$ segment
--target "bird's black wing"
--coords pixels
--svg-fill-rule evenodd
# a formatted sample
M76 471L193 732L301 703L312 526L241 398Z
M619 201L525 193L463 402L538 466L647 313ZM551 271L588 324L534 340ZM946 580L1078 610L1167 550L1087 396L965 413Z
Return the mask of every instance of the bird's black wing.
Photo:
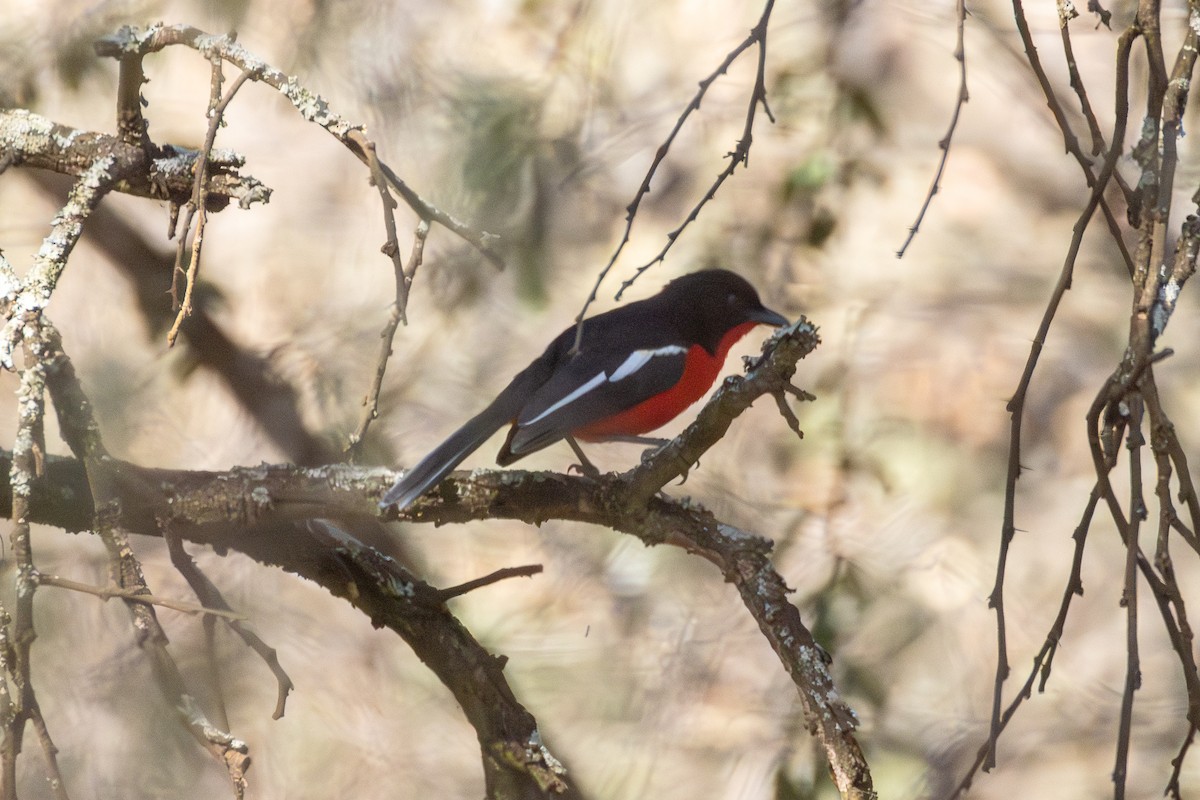
M560 364L547 381L533 394L517 416L514 430L500 457L509 461L550 445L575 431L630 409L648 399L673 387L684 374L687 350L683 345L655 343L635 350L609 348L598 342L594 344L585 339L583 350Z

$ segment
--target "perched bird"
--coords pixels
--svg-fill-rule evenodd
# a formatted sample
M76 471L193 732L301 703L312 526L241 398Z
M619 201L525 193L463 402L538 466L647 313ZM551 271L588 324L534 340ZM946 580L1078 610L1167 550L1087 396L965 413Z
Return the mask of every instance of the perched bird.
M746 280L728 270L712 269L692 273L670 281L658 295L583 320L581 347L575 352L576 326L566 329L486 407L413 467L385 494L380 507L395 505L402 511L505 425L512 425L496 460L501 467L563 439L593 441L632 440L665 424L703 396L715 380L732 345L757 324L787 325L785 317L763 306L756 291Z

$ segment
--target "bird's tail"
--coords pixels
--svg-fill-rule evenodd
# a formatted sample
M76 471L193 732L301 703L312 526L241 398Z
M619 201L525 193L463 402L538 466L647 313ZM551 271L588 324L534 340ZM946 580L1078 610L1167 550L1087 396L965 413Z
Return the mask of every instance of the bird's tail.
M387 491L379 505L384 508L395 504L401 512L410 505L422 494L436 484L503 426L513 421L533 391L547 380L553 371L570 331L566 331L552 343L545 353L517 375L489 406L466 423L410 470Z
M401 512L410 505L422 494L436 484L490 438L497 430L510 420L511 416L498 413L494 404L468 422L427 455L390 488L378 505L384 508L395 504Z
M382 509L395 504L401 512L410 505L422 494L436 484L503 426L513 421L533 389L544 383L553 365L545 355L516 376L488 407L466 423L425 457L390 488L379 504Z

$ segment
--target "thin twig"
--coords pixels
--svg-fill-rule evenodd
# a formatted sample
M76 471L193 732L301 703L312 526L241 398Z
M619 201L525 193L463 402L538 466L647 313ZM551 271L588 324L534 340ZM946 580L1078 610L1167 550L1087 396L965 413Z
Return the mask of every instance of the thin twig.
M1128 530L1125 535L1126 557L1121 604L1126 610L1126 673L1121 702L1113 779L1114 787L1114 800L1123 800L1125 793L1134 700L1134 696L1141 683L1137 619L1137 559L1139 551L1138 542L1141 522L1146 518L1145 501L1142 491L1141 449L1144 445L1142 404L1140 398L1132 398L1130 402L1129 427L1126 435L1129 452L1130 486L1130 510Z
M750 150L753 139L753 129L759 106L773 124L775 119L768 104L765 77L768 24L775 0L768 0L760 19L751 32L751 36L757 44L758 57L755 81L748 104L742 133L733 151L727 154L728 164L719 174L703 196L679 225L667 234L665 244L654 257L634 270L634 274L622 282L616 294L616 299L620 300L625 291L632 286L641 275L653 266L664 261L667 254L688 226L697 219L701 211L713 198L725 181L733 175L738 166L748 167ZM577 348L582 332L582 323L577 326Z
M21 751L26 722L33 724L46 761L47 780L60 800L68 797L56 758L57 750L45 725L33 684L31 649L35 637L33 604L37 582L30 535L30 500L33 482L37 475L34 431L39 425L44 412L45 368L26 341L26 366L20 374L17 433L14 446L10 478L12 489L13 523L10 535L12 558L15 563L15 606L12 619L10 672L0 678L11 681L15 692L14 712L7 720L8 726L0 746L4 800L16 800L16 760Z
M1100 201L1123 145L1128 108L1128 59L1134 35L1127 31L1119 41L1118 64L1127 68L1118 70L1116 113L1113 137L1100 174L1094 184L1087 204L1078 217L1060 275L1038 328L1018 386L1006 407L1010 415L1009 455L1005 487L1005 504L995 582L988 601L997 618L997 665L993 686L992 709L987 756L982 767L986 772L995 765L995 746L1001 730L1002 687L1009 674L1006 622L1004 611L1004 587L1008 550L1017 530L1015 522L1016 486L1021 474L1020 454L1021 434L1027 392L1051 326L1063 297L1071 286L1075 263L1087 226ZM1018 27L1024 34L1029 32L1019 0L1014 0L1014 7L1018 16Z
M346 452L352 461L356 459L369 427L379 413L379 400L396 332L405 319L404 308L407 301L408 289L423 261L424 246L431 226L427 220L420 220L414 233L413 246L406 266L398 266L396 276L396 296L389 313L389 317L379 335L379 344L371 386L363 401L363 410L356 429L349 437Z
M947 131L938 144L941 154L932 182L915 220L909 229L906 238L896 253L897 258L903 258L909 246L917 234L924 217L940 187L940 183L947 163L952 139L957 127L962 109L969 99L965 53L965 25L966 13L965 0L956 0L956 46L953 54L959 66L959 85L955 103Z
M395 279L396 293L396 305L401 323L407 325L406 312L410 281L406 278L403 260L401 256L395 220L395 211L398 205L388 189L389 184L382 170L375 143L369 140L364 140L363 145L372 182L380 196L386 235L385 243L381 246L381 250L392 262ZM421 217L421 223L428 232L428 220Z
M1013 0L1014 17L1026 59L1059 129L1063 136L1065 149L1076 161L1084 175L1088 188L1094 187L1096 179L1092 161L1084 152L1067 117L1066 112L1042 63L1020 0ZM1123 234L1124 229L1106 200L1102 199L1100 205L1111 238L1123 260L1131 277L1134 273L1132 258L1124 241ZM1128 185L1120 174L1114 171L1112 177L1131 210L1136 208L1139 203L1137 194ZM1081 85L1080 91L1085 99L1086 94Z
M212 607L229 610L229 605L215 584L202 572L188 553L169 521L160 519L159 524L162 530L172 564L185 579L205 607ZM288 696L294 689L294 684L278 660L277 652L241 622L245 617L225 616L225 620L229 628L265 662L277 681L277 701L272 717L278 720L284 716ZM212 648L212 629L207 629L206 635ZM221 728L228 728L228 721L221 721Z
M1075 56L1070 31L1070 21L1078 17L1079 13L1073 4L1062 2L1058 3L1060 36L1069 76L1069 84L1075 93L1088 128L1091 139L1091 155L1098 156L1104 152L1104 137L1081 77Z
M101 587L72 580L55 575L39 574L37 580L38 586L49 586L89 594L105 600L118 598L155 605L188 614L205 614L232 620L248 619L246 615L233 611L207 607L183 601L159 597L152 594L141 594L116 586Z
M179 302L177 316L167 335L168 346L173 347L182 324L191 314L193 293L197 282L207 218L208 166L217 133L222 124L225 111L240 88L254 76L249 72L240 73L224 96L219 96L222 79L222 61L218 58L213 61L210 105L208 113L209 121L204 144L201 150L195 167L196 177L193 198L189 204L183 230L179 238L176 266L176 278L180 270L184 252L188 245L188 229L194 212L198 216L195 232L191 241L183 300ZM172 298L178 297L174 280L172 286Z
M360 125L353 124L334 112L324 98L306 88L294 77L286 74L254 55L228 36L214 36L192 26L155 24L142 31L128 26L97 41L93 47L98 55L121 59L128 53L148 54L175 45L189 46L209 58L219 58L237 66L253 80L261 82L275 89L292 104L305 120L318 125L335 137L366 165L368 157L364 145L367 140ZM388 181L419 217L441 225L467 242L499 268L503 268L503 260L489 245L496 236L482 231L477 231L424 199L412 189L381 161L381 170Z
M1177 580L1170 551L1170 533L1175 530L1190 545L1196 537L1180 524L1172 496L1172 481L1173 471L1171 451L1174 429L1162 406L1153 377L1154 372L1150 369L1142 382L1141 393L1149 422L1152 449L1158 474L1155 491L1158 502L1158 533L1153 564L1162 579L1161 591L1152 586L1162 614L1174 620L1174 625L1167 624L1168 635L1179 660L1188 697L1188 721L1193 726L1200 726L1200 677L1194 652L1194 635L1188 619L1182 593Z
M1039 692L1043 692L1050 677L1054 657L1063 636L1068 615L1074 597L1083 594L1082 565L1084 550L1090 528L1100 497L1100 490L1097 484L1092 490L1084 510L1072 536L1074 544L1071 568L1063 593L1057 614L1046 635L1042 646L1033 659L1032 667L1024 683L999 717L999 732L1003 731L1024 701L1030 698L1036 680ZM986 760L992 745L990 736L978 749L973 763L960 781L947 796L945 800L955 800L969 789L975 776Z
M1172 772L1163 794L1173 800L1183 800L1180 780L1183 764L1195 737L1197 726L1193 724L1188 727L1187 733L1176 755L1172 760Z
M699 110L702 100L713 83L724 74L739 56L757 42L760 46L760 70L752 96L750 107L751 118L761 96L765 106L765 87L759 95L759 84L762 80L762 61L765 56L765 35L774 0L768 0L758 22L746 38L730 51L715 70L699 82L699 88L677 119L673 128L656 152L632 200L626 207L625 226L621 238L606 264L600 272L577 317L576 350L580 346L582 337L582 323L592 303L596 300L599 289L631 238L632 228L642 201L650 191L652 181L678 135L692 113ZM743 136L747 150L749 146L748 131L744 131ZM668 246L679 233L669 235ZM715 187L710 189L710 193L715 193ZM718 178L718 185L724 179Z
M445 602L453 598L458 597L480 588L508 579L518 577L531 577L543 571L543 566L538 564L524 566L503 568L489 574L455 586L438 590L437 595L441 602Z

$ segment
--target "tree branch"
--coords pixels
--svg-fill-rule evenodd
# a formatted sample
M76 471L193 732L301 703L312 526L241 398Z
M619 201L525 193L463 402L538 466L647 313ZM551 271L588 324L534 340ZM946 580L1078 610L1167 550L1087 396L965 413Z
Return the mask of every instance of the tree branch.
M108 162L110 172L121 177L113 190L137 196L185 204L192 195L195 167L200 155L199 151L169 145L159 148L156 157L148 158L146 152L116 136L84 131L59 124L23 109L0 109L0 160L10 158L25 167L33 167L79 177L99 161ZM234 152L217 148L210 155L206 208L218 212L235 200L243 209L254 203L268 201L271 191L256 179L239 173L245 159Z

